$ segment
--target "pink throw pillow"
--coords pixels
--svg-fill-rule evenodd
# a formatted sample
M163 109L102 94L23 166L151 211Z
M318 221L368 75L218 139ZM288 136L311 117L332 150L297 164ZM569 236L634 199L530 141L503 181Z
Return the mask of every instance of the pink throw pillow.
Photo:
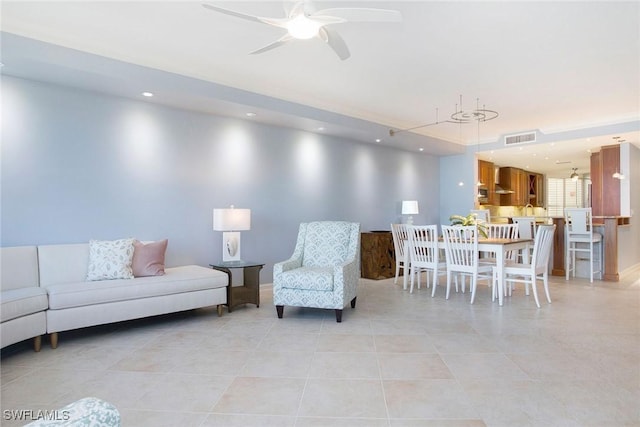
M162 240L145 244L137 240L134 240L134 251L132 264L132 268L134 277L157 276L164 275L165 252L168 244L168 239Z

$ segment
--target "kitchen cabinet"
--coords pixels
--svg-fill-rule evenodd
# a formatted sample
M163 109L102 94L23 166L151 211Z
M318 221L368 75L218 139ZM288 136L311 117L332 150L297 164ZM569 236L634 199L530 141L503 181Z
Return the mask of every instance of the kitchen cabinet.
M487 190L487 198L480 200L480 205L499 205L500 203L499 195L495 193L495 183L494 164L488 161L478 160L478 181L483 184L480 188Z
M499 169L500 184L503 188L510 189L513 193L500 195L500 205L505 206L524 206L529 203L529 173L519 168L509 167L504 167Z
M500 186L504 188L512 191L512 193L500 195L500 206L525 206L529 203L535 207L544 207L545 200L544 187L544 175L538 173L526 171L522 169L511 167L502 167L499 171Z
M529 184L528 193L529 203L536 207L544 207L545 200L544 185L544 175L538 173L528 172L528 180Z

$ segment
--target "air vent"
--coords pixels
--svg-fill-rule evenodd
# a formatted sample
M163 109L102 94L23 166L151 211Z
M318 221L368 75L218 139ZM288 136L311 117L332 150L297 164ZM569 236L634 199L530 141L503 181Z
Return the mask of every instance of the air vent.
M536 133L534 132L512 135L505 136L505 146L508 146L529 143L536 141Z

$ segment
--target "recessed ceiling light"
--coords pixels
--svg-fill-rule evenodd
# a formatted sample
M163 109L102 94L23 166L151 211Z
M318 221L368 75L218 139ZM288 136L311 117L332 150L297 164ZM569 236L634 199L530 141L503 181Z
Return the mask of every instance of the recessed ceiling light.
M326 129L323 127L319 127L318 126L317 131L323 131Z
M419 151L422 152L424 151L424 148L419 148Z
M377 143L381 142L381 140L382 139L378 138L375 140Z
M247 112L246 115L248 117L255 117L257 114L253 112Z
M151 92L142 92L142 96L147 97L152 97L155 95Z

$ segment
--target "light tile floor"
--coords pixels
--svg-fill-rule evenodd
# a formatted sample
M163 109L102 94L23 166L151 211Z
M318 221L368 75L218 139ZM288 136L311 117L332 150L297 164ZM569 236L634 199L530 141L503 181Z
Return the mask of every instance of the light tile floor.
M85 396L96 396L115 404L121 412L124 426L290 426L294 427L541 426L640 426L640 270L633 271L617 283L551 278L552 305L543 301L541 310L520 288L501 307L490 301L490 289L481 284L474 305L469 304L469 294L453 294L449 301L444 299L444 288L440 286L434 299L425 288L410 294L390 279L381 281L361 280L356 309L346 308L342 324L336 324L333 311L285 307L284 319L277 320L269 286L263 287L261 308L249 304L219 318L213 308L61 333L59 349L51 350L46 343L40 353L31 352L29 341L3 349L1 363L1 402L4 427L25 424L7 419L7 409L53 410Z

